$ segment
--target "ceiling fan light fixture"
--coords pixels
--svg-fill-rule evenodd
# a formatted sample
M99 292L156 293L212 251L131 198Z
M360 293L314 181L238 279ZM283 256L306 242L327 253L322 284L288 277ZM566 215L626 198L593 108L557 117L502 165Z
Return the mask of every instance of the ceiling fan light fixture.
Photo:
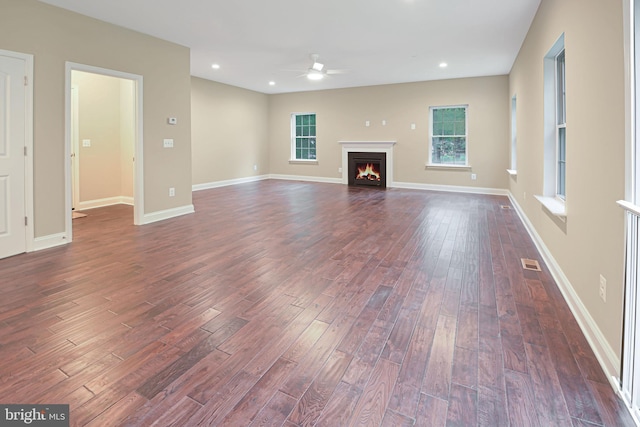
M318 62L314 62L311 68L316 71L321 72L324 67L324 64Z
M311 69L307 74L307 78L310 80L320 80L324 77L322 73L321 72L317 70Z

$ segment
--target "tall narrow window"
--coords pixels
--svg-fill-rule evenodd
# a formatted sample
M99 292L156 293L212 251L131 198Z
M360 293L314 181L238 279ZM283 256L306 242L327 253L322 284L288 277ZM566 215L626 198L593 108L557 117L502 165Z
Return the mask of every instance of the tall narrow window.
M316 160L316 113L293 113L291 117L292 152L291 157L294 160Z
M566 103L565 80L565 52L563 48L555 57L556 73L556 100L557 104L556 111L556 131L557 151L556 159L557 163L556 178L557 187L556 188L556 194L560 199L565 199L566 195L565 187L566 181Z
M511 101L511 152L510 173L514 173L517 169L517 119L517 98L515 94Z
M560 217L566 217L567 212L566 205L567 142L566 127L566 79L564 34L562 34L544 57L543 77L544 89L543 95L544 121L544 147L543 194L535 197L552 213Z
M467 151L467 105L459 106L435 107L430 107L430 159L429 163L433 165L458 165L465 166L468 164Z

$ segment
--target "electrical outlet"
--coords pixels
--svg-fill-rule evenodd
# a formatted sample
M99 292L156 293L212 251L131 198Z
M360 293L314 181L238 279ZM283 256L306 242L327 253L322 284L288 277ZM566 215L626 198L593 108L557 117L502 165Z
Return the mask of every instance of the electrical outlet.
M338 169L338 173L342 173L343 171L342 167L339 167Z
M600 275L599 288L599 295L603 302L606 302L606 279L604 276Z
M91 140L89 139L83 139L82 142L82 146L85 147L90 147L91 145Z
M471 180L475 180L477 179L477 175L474 173L472 173L471 176Z
M171 187L170 189L169 187L169 195L170 197L174 197L175 195L175 188Z
M172 139L164 139L163 142L163 147L166 148L173 148L174 146L174 140Z
M257 171L258 169L258 165L256 164L255 163L253 167L254 171Z

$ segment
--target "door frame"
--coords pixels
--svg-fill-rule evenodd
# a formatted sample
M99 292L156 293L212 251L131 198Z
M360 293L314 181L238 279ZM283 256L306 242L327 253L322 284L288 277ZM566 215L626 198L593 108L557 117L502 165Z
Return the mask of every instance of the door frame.
M72 71L80 71L120 78L133 81L134 85L134 125L135 129L134 152L134 225L143 225L144 209L144 189L143 128L143 76L124 72L67 61L65 65L66 69L65 74L65 178L65 233L67 242L72 242L72 204L73 198L71 180L71 147L73 143L72 139L71 118L72 111L71 106L71 81Z
M24 155L25 166L24 170L25 186L24 186L26 226L25 234L26 252L30 252L34 250L34 190L33 138L34 134L33 128L34 124L33 119L33 96L34 92L33 88L34 78L34 60L33 55L24 53L0 49L0 55L22 60L26 63L24 72L26 80L25 89L25 156Z

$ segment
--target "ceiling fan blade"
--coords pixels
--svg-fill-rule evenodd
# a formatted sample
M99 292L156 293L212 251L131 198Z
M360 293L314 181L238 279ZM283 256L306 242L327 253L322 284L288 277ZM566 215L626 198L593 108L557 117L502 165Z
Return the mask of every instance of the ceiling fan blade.
M342 69L328 69L330 70L326 70L326 74L331 75L340 74L344 74L348 73L348 70Z

